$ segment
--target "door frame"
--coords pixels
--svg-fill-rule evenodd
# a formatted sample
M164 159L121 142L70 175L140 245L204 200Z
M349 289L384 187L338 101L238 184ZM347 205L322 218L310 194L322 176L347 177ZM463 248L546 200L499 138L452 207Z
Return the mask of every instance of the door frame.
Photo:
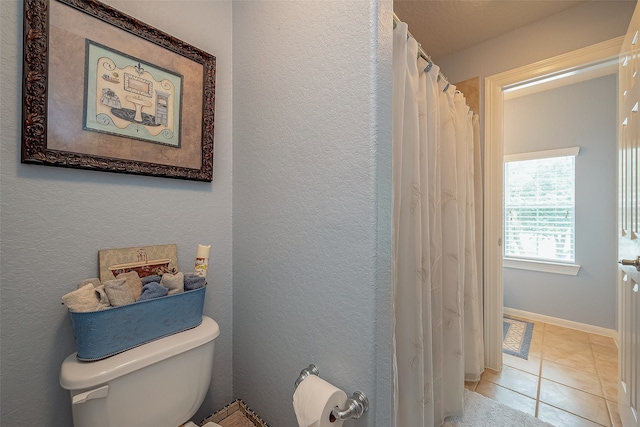
M484 158L484 240L483 244L484 254L484 320L485 366L493 370L501 371L502 365L503 297L504 293L502 248L503 230L503 148L504 144L503 101L503 88L526 81L533 80L595 64L618 57L624 38L622 36L610 40L485 78L485 105Z

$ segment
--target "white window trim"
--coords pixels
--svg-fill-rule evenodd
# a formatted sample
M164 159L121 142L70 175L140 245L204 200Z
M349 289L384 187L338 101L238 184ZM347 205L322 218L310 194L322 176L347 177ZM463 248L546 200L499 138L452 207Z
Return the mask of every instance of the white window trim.
M567 264L544 261L533 260L527 259L503 258L503 267L507 268L543 272L559 274L565 275L576 276L581 266L577 264Z
M568 147L565 148L549 150L533 152L519 153L515 154L504 155L504 163L509 162L529 160L534 160L557 157L561 157L576 156L579 154L580 147Z
M503 257L503 267L515 269L544 272L567 275L576 276L580 268L579 264L566 264L547 261L542 261L531 259L519 259ZM580 146L571 147L556 149L533 152L529 152L506 155L503 156L503 163L528 160L534 160L557 157L579 156ZM574 257L575 255L575 246L574 248Z

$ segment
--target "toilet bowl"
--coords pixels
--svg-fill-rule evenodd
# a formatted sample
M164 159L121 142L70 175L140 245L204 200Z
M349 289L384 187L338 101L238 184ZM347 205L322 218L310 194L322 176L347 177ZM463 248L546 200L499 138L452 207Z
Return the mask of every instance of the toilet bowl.
M188 421L196 412L202 403L210 384L214 349L214 340L219 334L219 325L213 320L203 315L202 323L195 328L165 337L99 361L91 362L80 362L73 353L63 361L60 373L60 385L70 391L74 427L121 427L125 426L148 427L176 427Z

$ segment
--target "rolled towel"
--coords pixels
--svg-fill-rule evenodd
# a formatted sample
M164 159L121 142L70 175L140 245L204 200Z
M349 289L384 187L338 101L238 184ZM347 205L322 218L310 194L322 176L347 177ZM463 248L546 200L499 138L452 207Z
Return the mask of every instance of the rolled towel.
M132 292L133 295L136 300L140 297L143 285L141 279L136 271L132 271L125 273L121 273L116 276L116 279L125 279Z
M156 274L148 276L146 276L141 278L142 284L143 286L147 284L152 282L156 282L160 283L161 279L161 276Z
M162 277L160 284L168 289L168 295L171 295L183 292L184 290L184 274L181 272L177 272L179 273L173 274L165 273Z
M136 300L130 288L127 283L127 279L113 279L105 282L104 281L105 291L112 306L116 307L129 304L134 303Z
M87 312L103 310L110 306L100 302L100 294L96 290L93 285L89 283L79 289L77 289L63 296L62 299L63 303L67 306L70 311L79 312Z
M184 290L187 291L198 289L204 286L206 281L206 277L200 276L194 273L189 273L184 275Z
M157 282L150 282L143 286L141 295L138 301L148 300L161 297L166 296L169 290Z
M77 290L83 287L87 284L91 284L96 288L102 285L99 278L89 278L79 282L77 286Z
M100 285L100 286L95 287L95 291L99 298L100 303L108 307L112 306L105 291L105 287L104 285Z

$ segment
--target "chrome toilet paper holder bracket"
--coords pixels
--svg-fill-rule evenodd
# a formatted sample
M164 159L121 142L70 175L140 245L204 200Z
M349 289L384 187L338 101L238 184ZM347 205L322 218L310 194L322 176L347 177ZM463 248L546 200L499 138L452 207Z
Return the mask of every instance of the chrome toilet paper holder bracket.
M360 418L369 408L369 403L368 399L364 393L358 390L353 393L351 397L347 398L345 410L335 406L331 414L336 420L344 420Z
M310 375L314 375L319 377L319 372L316 366L312 364L309 365L309 366L301 371L299 376L295 382L295 388L296 390L300 383Z
M358 390L353 393L351 397L347 398L344 409L339 408L338 406L334 407L331 413L332 421L339 420L344 420L360 418L369 408L369 403L368 399L364 393ZM301 371L299 376L295 382L295 388L297 388L302 381L311 375L319 376L319 372L316 366L311 363L309 366Z

